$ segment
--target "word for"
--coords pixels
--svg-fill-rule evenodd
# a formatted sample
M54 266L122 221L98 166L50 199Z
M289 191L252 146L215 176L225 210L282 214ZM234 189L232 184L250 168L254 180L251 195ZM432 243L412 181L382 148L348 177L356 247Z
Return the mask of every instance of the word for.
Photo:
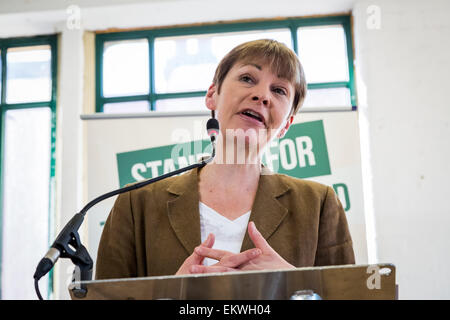
M280 141L273 141L264 153L264 159L267 163L267 165L272 171L277 172L280 164L284 170L292 170L298 167L303 168L309 166L311 167L316 165L316 158L313 151L313 144L312 139L308 136L295 137L295 141L287 138ZM274 148L278 153L272 151Z

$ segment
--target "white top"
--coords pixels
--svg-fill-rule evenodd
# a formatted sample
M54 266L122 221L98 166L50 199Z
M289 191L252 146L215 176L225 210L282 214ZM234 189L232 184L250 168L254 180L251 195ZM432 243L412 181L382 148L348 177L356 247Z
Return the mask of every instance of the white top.
M210 233L215 234L215 240L213 248L216 249L229 251L235 253L239 253L241 248L246 231L251 211L246 213L234 220L230 220L220 214L200 201L199 204L200 217L201 239L202 244ZM217 260L205 258L203 264L206 265L211 265L217 263Z

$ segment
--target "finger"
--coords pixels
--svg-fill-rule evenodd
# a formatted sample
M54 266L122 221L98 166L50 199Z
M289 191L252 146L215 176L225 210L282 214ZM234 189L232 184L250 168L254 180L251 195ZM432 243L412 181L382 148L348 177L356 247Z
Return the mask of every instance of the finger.
M205 257L213 259L220 261L220 265L228 267L236 267L240 265L253 259L263 252L258 248L254 249L250 249L238 254L234 254L230 252L216 249L211 249L203 247L197 247L195 250L196 253Z
M227 251L216 249L214 249L202 246L200 246L195 248L195 252L199 255L217 260L221 260L224 256L228 254L232 254L232 253Z
M259 231L257 229L253 221L250 221L248 225L248 230L249 236L254 244L256 248L260 248L262 251L271 250L273 249L270 246Z
M207 238L202 244L194 249L192 256L193 261L191 262L194 264L202 264L205 257L206 256L200 255L196 252L196 250L198 248L211 248L213 245L215 241L215 239L214 234L210 233Z
M253 248L245 251L241 253L230 256L223 259L218 263L222 266L224 266L234 268L238 267L243 264L248 262L253 259L257 257L262 253L261 249L257 248Z
M235 271L239 271L237 270L229 267L214 265L210 266L198 265L194 265L192 266L191 266L189 271L193 274L208 273L226 272Z
M212 247L215 241L215 237L213 233L209 233L209 234L207 238L201 245L201 246L209 248L213 248Z

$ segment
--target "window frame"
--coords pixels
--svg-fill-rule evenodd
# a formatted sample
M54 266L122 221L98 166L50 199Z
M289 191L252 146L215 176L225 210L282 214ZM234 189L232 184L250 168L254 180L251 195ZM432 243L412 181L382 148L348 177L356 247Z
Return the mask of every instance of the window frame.
M4 179L3 175L5 135L5 115L8 110L28 109L32 108L49 107L51 112L50 163L49 162L50 170L48 226L49 233L48 238L49 247L53 238L55 217L55 162L56 154L55 150L56 142L56 109L57 87L57 35L42 35L42 36L11 38L0 38L1 66L1 72L0 83L1 87L0 104L0 299L2 298L3 290L1 278L2 273L3 233L3 201ZM7 50L11 48L34 46L40 45L46 45L50 46L51 56L51 95L50 100L44 101L20 103L6 103L7 83ZM53 270L51 270L49 275L48 290L48 298L53 292Z
M357 110L357 103L354 76L354 66L353 61L354 57L351 27L351 15L341 15L320 17L288 18L280 20L265 20L250 22L240 22L205 24L198 26L175 27L169 28L159 28L144 30L115 32L107 33L97 33L95 37L95 51L96 103L96 112L104 112L103 108L104 104L109 103L141 101L149 101L149 111L155 111L156 100L165 99L199 97L206 95L206 91L198 91L167 93L156 93L154 79L154 39L160 37L180 36L243 31L251 31L281 28L286 28L290 29L294 52L298 53L297 30L300 27L304 27L334 25L341 25L344 30L346 41L348 64L349 81L316 83L308 84L308 89L348 88L350 91L352 110ZM103 95L103 59L104 45L107 41L130 40L136 40L139 39L147 39L149 47L149 93L142 95L111 97L105 98Z

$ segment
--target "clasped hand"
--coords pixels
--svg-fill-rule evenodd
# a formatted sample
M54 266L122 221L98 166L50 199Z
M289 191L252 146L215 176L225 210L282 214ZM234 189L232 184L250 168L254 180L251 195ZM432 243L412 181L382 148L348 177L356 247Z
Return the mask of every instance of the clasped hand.
M191 256L186 259L176 274L190 274L220 272L257 270L278 269L290 269L295 268L281 257L267 242L258 230L253 222L248 223L248 232L251 240L256 247L237 254L228 251L212 249L215 239L213 234L209 234L207 239L195 249ZM204 258L211 258L218 261L216 264L209 266L202 265Z

